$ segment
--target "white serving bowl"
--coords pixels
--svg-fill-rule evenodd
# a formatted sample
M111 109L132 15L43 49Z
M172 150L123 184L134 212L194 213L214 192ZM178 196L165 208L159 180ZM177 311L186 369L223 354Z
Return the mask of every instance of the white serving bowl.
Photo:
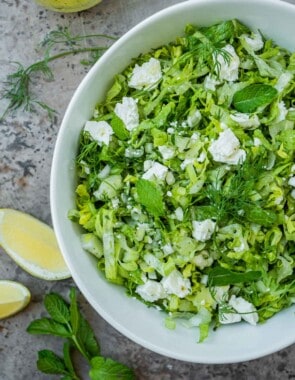
M96 267L96 260L81 248L79 227L67 219L68 210L75 207L75 187L76 181L75 164L79 135L86 121L91 118L96 103L102 100L113 79L114 75L120 72L130 63L132 58L153 48L171 41L176 37L183 34L183 29L187 23L206 26L223 20L236 18L253 29L257 29L280 45L293 51L295 47L294 31L295 6L276 0L201 0L184 2L168 8L150 17L132 29L115 43L93 67L77 89L68 107L58 136L54 154L51 176L51 203L53 223L59 244L67 264L78 287L96 311L115 328L135 342L155 352L174 358L191 362L204 363L229 363L249 360L275 352L295 342L295 323L294 308L286 309L262 325L254 327L244 323L224 326L209 335L208 339L202 344L197 343L198 330L187 329L179 325L172 331L164 328L164 314L143 304L137 300L126 297L124 288L108 283Z

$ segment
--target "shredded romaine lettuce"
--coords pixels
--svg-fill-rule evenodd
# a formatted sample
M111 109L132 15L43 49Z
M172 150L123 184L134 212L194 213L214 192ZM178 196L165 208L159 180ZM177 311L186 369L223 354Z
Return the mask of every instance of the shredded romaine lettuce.
M295 167L294 162L295 140L294 115L295 75L295 56L236 20L230 20L208 27L187 26L184 35L169 44L136 58L123 72L117 75L103 102L96 107L93 118L82 131L77 159L78 185L76 191L77 208L70 211L70 217L85 229L82 239L82 247L94 255L107 280L125 286L129 295L167 312L166 327L174 329L176 319L185 320L188 327L199 326L199 342L208 336L209 327L244 320L252 324L264 321L293 303L295 295L294 258L295 252Z

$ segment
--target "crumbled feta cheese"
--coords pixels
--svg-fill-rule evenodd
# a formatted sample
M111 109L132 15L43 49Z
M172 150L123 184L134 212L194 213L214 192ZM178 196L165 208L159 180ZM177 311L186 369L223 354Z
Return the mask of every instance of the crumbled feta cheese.
M170 274L162 279L161 282L165 290L168 294L174 294L180 298L183 298L188 295L191 291L191 285L190 280L183 277L181 273L177 270L173 270Z
M191 137L191 140L198 140L200 138L200 134L198 132L194 132Z
M222 324L231 324L236 323L241 321L241 315L240 315L236 313L220 313L219 316L219 322Z
M206 250L203 250L195 256L192 260L192 261L196 266L202 270L206 267L207 267L211 266L214 260L213 259Z
M171 191L167 191L166 195L169 197L173 196L172 195L172 192Z
M109 176L111 169L111 168L108 164L98 173L97 177L98 175L98 178L103 179L104 179Z
M263 145L262 144L261 140L259 139L260 138L254 137L253 141L253 145L256 147Z
M198 241L204 242L210 239L215 229L216 223L210 219L205 219L207 220L199 221L193 221L192 223L193 227L192 236Z
M258 117L255 113L254 115L250 115L246 113L240 113L238 112L234 114L229 115L231 116L229 117L241 126L241 127L246 128L255 128L259 126L260 124L260 122Z
M229 81L234 81L238 79L240 60L238 56L235 51L234 47L232 45L228 44L223 49L224 51L230 55L229 60L225 59L224 54L218 54L217 57L213 57L216 62L216 70L219 74L219 79Z
M128 131L131 131L139 125L139 117L137 104L136 100L130 97L123 97L122 102L123 103L117 103L114 110L115 114L124 122L125 126Z
M188 126L191 127L196 126L201 121L202 117L202 116L199 110L196 110L193 114L188 116L187 121Z
M258 33L253 33L251 37L245 34L241 35L241 39L242 37L246 43L248 46L248 47L252 49L252 51L257 51L262 49L264 45L261 35Z
M175 209L175 218L179 221L183 221L184 213L182 208L180 207L179 207Z
M166 183L169 185L171 185L175 183L175 178L172 172L170 171L169 170L166 176Z
M281 121L285 120L286 116L288 112L288 111L285 105L284 101L280 101L277 105L278 109L278 114L274 122L277 123Z
M280 197L276 197L274 200L274 204L276 205L279 205L283 202L284 198L283 196L278 196Z
M184 170L185 170L186 166L191 165L189 164L194 164L195 162L195 158L186 158L180 165L181 169Z
M173 253L174 251L174 250L171 244L169 243L165 244L162 248L162 249L165 255L169 255Z
M205 152L202 152L197 159L197 162L202 163L204 162L207 156Z
M277 92L282 92L290 82L292 80L293 76L294 75L290 72L285 72L281 74L277 81L277 83L273 86L279 91Z
M224 285L226 286L217 286L213 287L212 291L213 297L214 295L214 300L218 303L219 303L223 302L228 301L228 295L229 285Z
M231 130L231 129L227 128L219 135L218 139L213 141L208 149L212 156L215 161L230 164L237 164L245 161L246 156L246 152L238 147L240 147L240 142Z
M144 300L150 302L154 302L165 297L166 296L164 288L162 284L156 281L149 279L144 284L140 285L137 286L136 291Z
M125 150L125 157L130 158L138 158L143 156L144 152L143 148L142 147L138 149L130 148L132 147L127 147Z
M163 159L167 160L173 158L175 153L175 151L173 147L170 147L166 145L161 145L163 146L159 146L158 148L163 158Z
M208 283L208 275L205 274L204 276L203 274L200 280L200 283L204 285L207 285Z
M204 82L204 86L205 90L210 90L215 91L217 85L221 84L221 81L216 78L217 77L210 75L212 74L208 74L205 78Z
M295 198L295 190L294 188L291 192L291 196L294 200Z
M241 313L241 318L252 325L256 325L259 319L255 306L251 303L245 300L244 298L233 295L230 299L229 301L229 305L233 307L238 313Z
M167 129L167 133L170 134L174 134L175 130L174 128L170 127L168 128Z
M140 90L145 88L149 88L156 84L162 77L161 66L159 60L152 57L149 61L144 63L140 66L136 64L133 70L129 83L128 82L129 87L134 88Z
M112 206L115 210L116 209L119 207L119 202L120 204L119 198L112 198L111 200Z
M142 177L142 178L148 180L152 180L157 179L164 180L168 172L168 168L165 166L157 162L153 162L152 164L147 171L146 170ZM144 166L145 164L148 161L145 161Z
M234 251L237 252L243 252L249 249L249 247L246 239L242 238L241 237L240 244L240 245L236 247L234 247ZM243 211L242 209L241 211Z
M83 130L89 133L93 140L97 141L99 145L100 145L104 144L108 146L111 138L112 133L113 135L113 130L112 128L107 122L103 121L87 121Z
M290 177L288 181L288 185L293 186L291 187L295 187L295 176L291 177Z

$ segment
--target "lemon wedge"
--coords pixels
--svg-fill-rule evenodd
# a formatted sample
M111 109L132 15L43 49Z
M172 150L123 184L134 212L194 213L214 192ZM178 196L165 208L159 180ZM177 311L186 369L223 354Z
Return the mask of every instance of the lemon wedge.
M0 244L10 257L23 269L32 275L39 278L47 280L58 280L70 277L70 273L59 249L53 229L44 223L29 215L13 209L0 209Z
M29 291L26 287L19 283L12 281L4 280L0 280L0 319L3 319L12 315L20 311L26 307L30 301L31 296Z

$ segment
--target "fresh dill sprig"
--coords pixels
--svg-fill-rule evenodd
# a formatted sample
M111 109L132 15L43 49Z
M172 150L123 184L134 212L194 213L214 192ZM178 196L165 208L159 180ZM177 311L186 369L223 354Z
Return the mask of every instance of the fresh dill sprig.
M216 178L215 183L208 184L205 190L206 199L205 200L210 208L210 212L214 215L218 223L222 223L226 224L230 219L239 222L243 219L249 217L247 212L251 207L256 209L258 207L254 201L251 201L251 196L255 188L255 183L265 170L262 157L251 161L251 158L247 158L245 162L237 167L236 171L224 182L219 177L218 172Z
M33 79L40 75L48 81L54 80L53 72L49 65L50 62L71 55L86 53L90 54L91 58L87 60L83 59L82 64L89 65L95 63L98 59L109 46L93 46L92 40L87 46L81 46L80 42L90 40L94 38L103 38L114 41L116 37L101 34L85 35L72 35L68 28L58 28L60 29L48 33L41 44L42 48L45 48L42 59L26 67L18 62L13 62L17 66L16 71L8 75L5 81L0 99L8 100L8 105L3 113L0 117L0 121L3 121L9 112L14 111L22 107L26 111L31 112L35 110L37 105L48 113L51 118L56 111L44 102L38 99L34 94L32 90ZM52 50L64 44L65 48L53 55Z

